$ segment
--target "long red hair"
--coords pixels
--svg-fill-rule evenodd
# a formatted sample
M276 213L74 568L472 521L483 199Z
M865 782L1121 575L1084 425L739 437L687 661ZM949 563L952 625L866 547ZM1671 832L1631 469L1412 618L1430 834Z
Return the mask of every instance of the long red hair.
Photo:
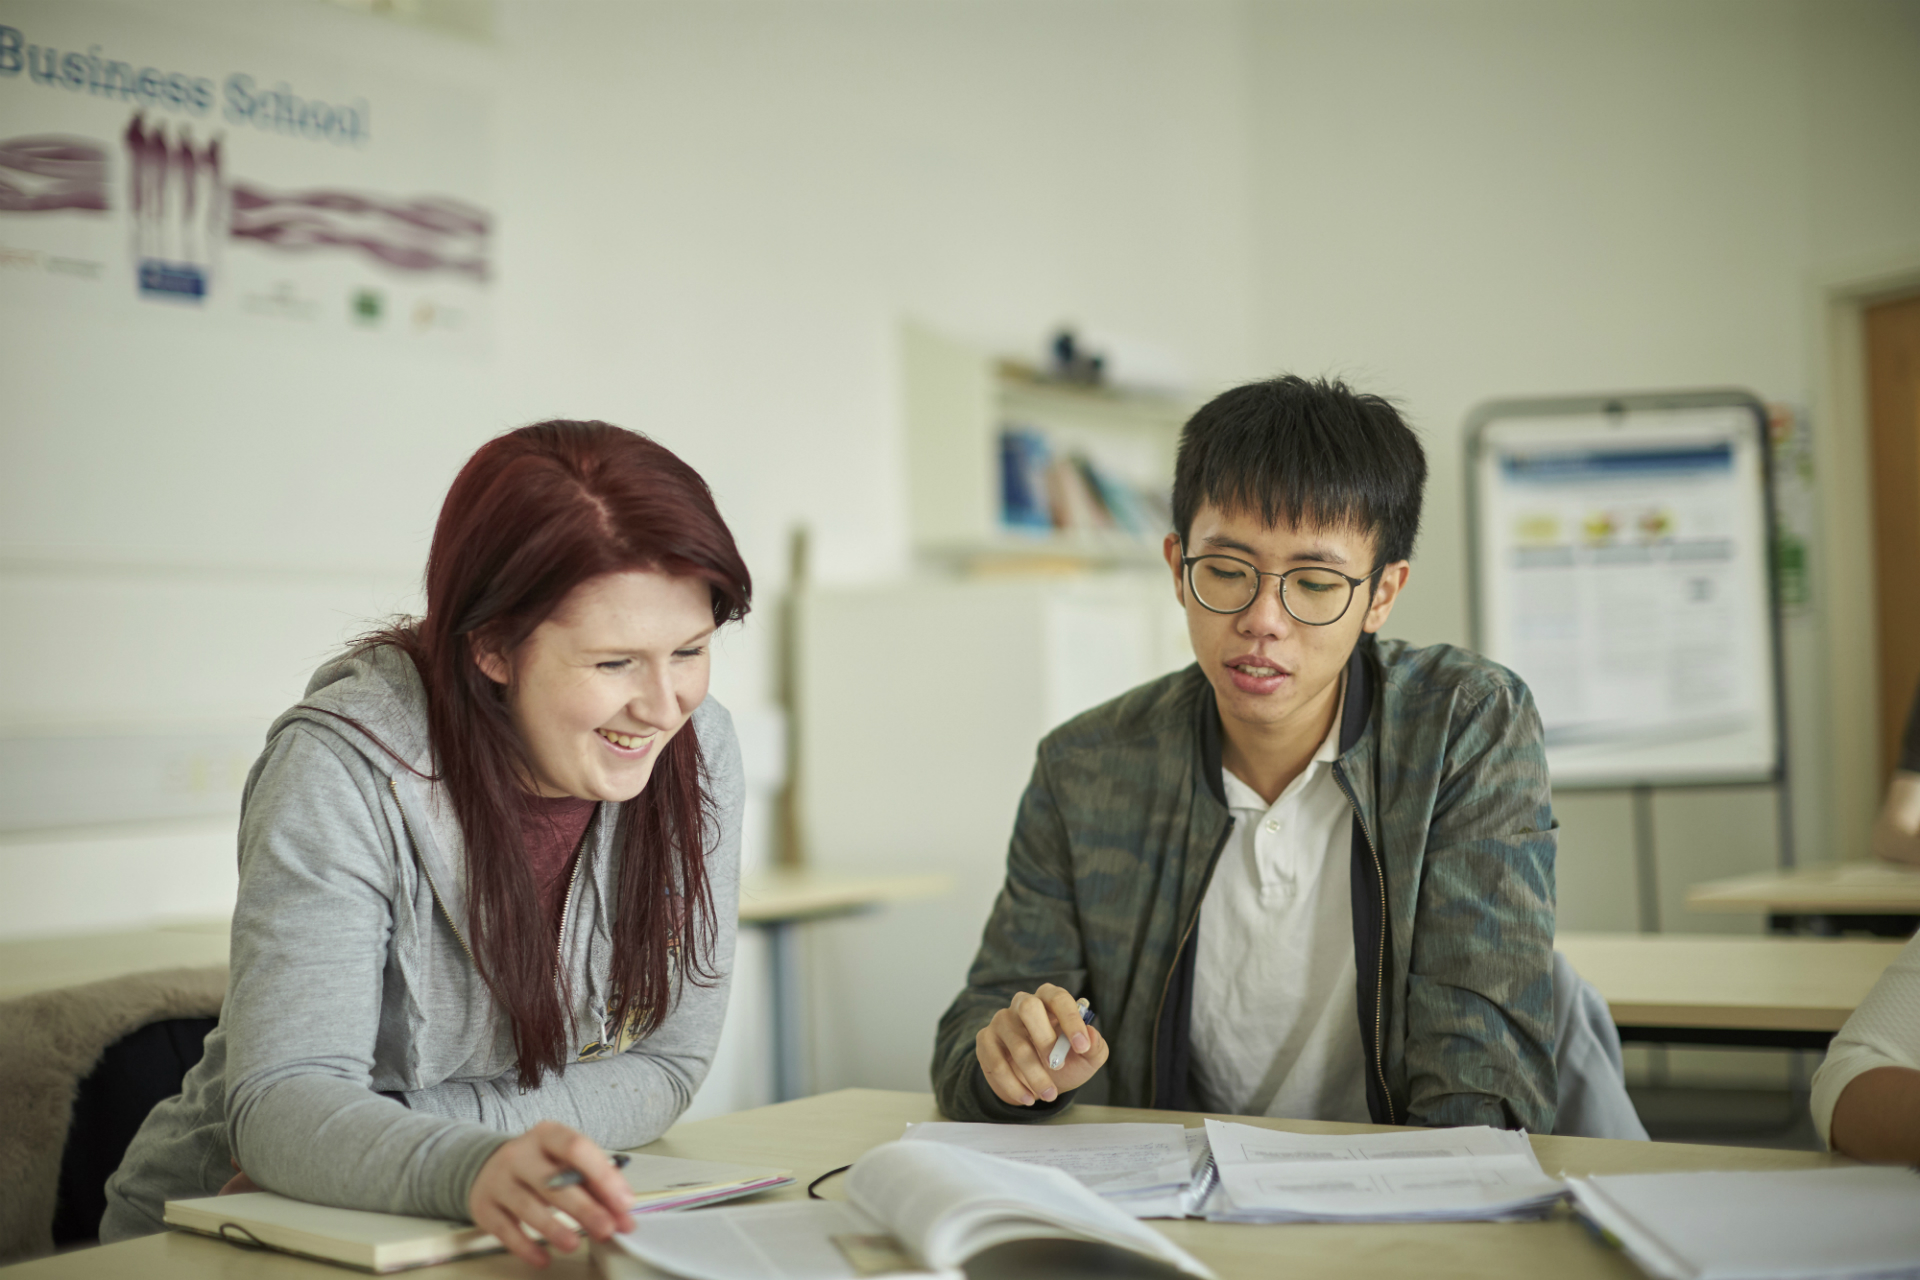
M555 983L552 925L543 916L520 830L532 762L511 723L503 692L477 667L476 648L510 656L580 583L610 573L647 569L708 582L716 626L741 619L750 609L751 577L703 479L676 455L643 435L596 421L554 420L510 431L479 448L454 479L437 520L428 561L426 615L378 636L409 653L425 684L435 777L446 789L464 836L469 888L469 929L482 975L510 1020L521 1085L529 1088L568 1062L575 1036L565 974ZM717 829L700 742L690 723L666 745L642 794L621 806L608 1027L647 1034L663 1020L682 980L707 981L717 927L704 859ZM671 958L677 946L682 960L677 976Z

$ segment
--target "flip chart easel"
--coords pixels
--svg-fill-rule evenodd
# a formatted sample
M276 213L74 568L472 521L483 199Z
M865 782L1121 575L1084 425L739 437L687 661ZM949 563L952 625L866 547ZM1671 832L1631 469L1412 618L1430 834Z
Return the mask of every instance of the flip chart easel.
M1550 771L1557 789L1624 789L1632 795L1642 931L1659 930L1651 813L1654 788L1745 785L1774 788L1780 811L1779 863L1793 865L1785 748L1779 610L1770 556L1772 520L1766 411L1754 396L1733 390L1498 401L1479 406L1468 420L1473 633L1478 650L1520 674L1533 691L1544 725Z

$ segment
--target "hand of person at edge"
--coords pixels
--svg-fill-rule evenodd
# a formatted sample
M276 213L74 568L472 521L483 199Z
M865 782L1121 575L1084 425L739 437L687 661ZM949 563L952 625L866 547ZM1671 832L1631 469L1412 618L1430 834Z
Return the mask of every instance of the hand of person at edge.
M616 1232L631 1230L632 1191L606 1154L584 1135L558 1122L544 1121L499 1147L482 1166L468 1195L469 1214L475 1225L495 1235L510 1252L537 1268L548 1262L546 1251L521 1228L534 1230L555 1248L571 1254L580 1244L579 1232L568 1226L555 1211L564 1212L592 1239L603 1242ZM547 1180L571 1168L582 1172L585 1180L578 1185L549 1190Z
M995 1096L1014 1106L1032 1106L1036 1100L1051 1102L1063 1091L1077 1089L1096 1073L1108 1059L1109 1047L1096 1029L1084 1025L1074 995L1051 983L1040 985L1035 993L1020 992L976 1035L976 1058ZM1046 1064L1060 1033L1069 1035L1069 1053L1060 1070L1050 1071Z

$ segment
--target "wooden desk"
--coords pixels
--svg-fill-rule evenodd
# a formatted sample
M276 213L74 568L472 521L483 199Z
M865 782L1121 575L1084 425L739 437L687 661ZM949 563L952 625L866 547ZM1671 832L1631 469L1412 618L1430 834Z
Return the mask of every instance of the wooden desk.
M1413 1280L1552 1277L1556 1280L1637 1280L1640 1274L1623 1256L1597 1243L1577 1222L1563 1214L1542 1222L1347 1226L1328 1224L1254 1226L1159 1220L1152 1225L1214 1268L1223 1280L1250 1280L1284 1274L1291 1280L1361 1276ZM798 1185L766 1198L799 1198L808 1181L899 1135L905 1123L939 1118L929 1095L872 1090L849 1090L676 1126L646 1151L666 1155L792 1167ZM344 1274L336 1268L279 1254L251 1252L210 1239L171 1233L19 1265L8 1280L78 1280L136 1274L144 1280L180 1280L209 1276L230 1280L327 1280ZM1826 1154L1756 1149L1536 1136L1532 1141L1544 1169L1580 1175L1663 1171L1803 1169L1845 1162ZM1201 1115L1081 1105L1054 1123L1174 1120L1194 1127ZM532 1271L507 1256L453 1263L421 1274L438 1277L530 1277ZM1371 1126L1240 1118L1243 1122L1303 1132L1374 1131ZM558 1258L543 1274L557 1280L583 1280L591 1273L583 1258ZM822 1194L842 1194L843 1178L823 1186Z
M1559 935L1555 945L1606 999L1623 1039L1668 1043L1723 1044L1822 1049L1904 946L1903 942L1826 938L1571 933Z
M866 911L887 903L937 896L951 890L951 878L943 875L868 877L841 877L804 870L781 870L760 872L743 878L739 908L740 923L757 925L800 922Z
M0 1000L157 969L219 965L228 962L229 921L220 919L125 931L0 942Z
M743 878L739 914L741 923L759 927L768 935L773 1017L773 1085L776 1102L795 1098L806 1092L803 1032L806 1005L797 927L808 922L874 910L889 902L936 896L951 890L951 878L941 875L850 877L828 875L804 869L774 869Z
M1816 864L1794 869L1705 882L1688 889L1686 909L1697 912L1763 914L1770 916L1776 928L1791 930L1804 924L1816 933L1835 933L1850 922L1835 917L1879 917L1889 932L1912 932L1915 918L1920 916L1920 870L1875 861Z
M230 920L224 917L100 933L0 941L0 1000L156 969L224 964L228 958ZM936 875L880 877L832 877L809 872L775 871L744 878L738 915L742 924L774 927L873 909L888 902L938 895L951 889L950 878Z

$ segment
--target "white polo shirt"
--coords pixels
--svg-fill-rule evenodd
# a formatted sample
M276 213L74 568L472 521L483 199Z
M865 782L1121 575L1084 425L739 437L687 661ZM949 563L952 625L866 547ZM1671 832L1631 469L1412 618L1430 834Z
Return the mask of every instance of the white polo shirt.
M1192 1079L1201 1108L1232 1114L1367 1122L1366 1063L1359 1032L1351 900L1351 807L1333 775L1341 725L1340 712L1309 764L1272 805L1223 766L1222 778L1234 824L1201 906L1190 1029Z

